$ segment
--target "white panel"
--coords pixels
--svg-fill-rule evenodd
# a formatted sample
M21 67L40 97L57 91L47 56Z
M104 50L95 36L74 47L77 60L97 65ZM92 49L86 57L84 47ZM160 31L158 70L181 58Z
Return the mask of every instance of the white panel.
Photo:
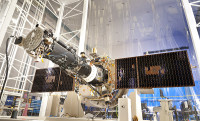
M131 106L131 100L128 98L119 98L118 101L118 106L119 112L118 121L132 121Z
M135 88L134 92L131 92L129 97L131 100L131 109L133 118L135 116L137 116L139 121L142 121L143 117L142 119L142 112L141 103L140 92L136 89Z

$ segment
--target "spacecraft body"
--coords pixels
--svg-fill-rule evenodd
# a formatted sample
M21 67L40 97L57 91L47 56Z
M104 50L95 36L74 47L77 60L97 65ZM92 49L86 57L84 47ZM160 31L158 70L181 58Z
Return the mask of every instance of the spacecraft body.
M85 99L90 101L94 106L101 107L113 107L117 105L117 99L128 92L126 89L115 90L115 84L114 80L115 76L115 68L114 61L107 57L98 57L95 52L92 55L94 59L88 60L83 51L80 56L78 56L75 49L67 45L61 41L57 41L53 34L52 30L44 30L37 26L36 28L29 33L26 37L27 38L19 37L16 39L15 44L23 47L29 55L33 57L36 61L40 61L44 58L49 60L58 65L61 69L66 71L69 75L78 80L78 84L75 85L79 88L75 91Z

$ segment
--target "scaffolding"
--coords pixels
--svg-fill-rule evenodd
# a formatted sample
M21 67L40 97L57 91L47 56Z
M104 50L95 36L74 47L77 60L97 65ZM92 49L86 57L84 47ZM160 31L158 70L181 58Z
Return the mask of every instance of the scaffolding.
M78 49L78 47L84 48L85 35L87 19L87 12L88 0L75 0L69 4L60 2L59 0L7 0L7 7L5 8L4 15L0 20L0 29L1 33L0 38L0 43L1 47L4 46L7 39L10 35L19 36L25 36L33 29L34 29L36 24L39 24L42 29L53 29L56 38L63 41L67 44L71 44L74 48ZM38 67L33 60L21 47L14 45L14 41L15 40L11 39L8 46L9 69L8 73L8 77L1 101L1 105L3 107L8 95L19 96L17 97L23 98L24 92L31 92L32 85L36 69L41 68L43 66ZM5 67L6 69L6 64L5 49L0 52L0 86L1 88L6 74ZM44 20L48 19L48 15L53 21L57 22L55 27ZM20 110L21 102L20 100L17 109ZM71 19L71 21L68 20Z
M191 1L187 0L182 0L182 4L186 18L188 25L190 33L192 40L192 41L196 55L199 67L200 65L200 48L199 50L200 43L200 39L199 34L197 28L200 27L199 24L200 26L200 24L196 22L195 16L193 11L194 7L196 7L200 8L200 0L195 0Z

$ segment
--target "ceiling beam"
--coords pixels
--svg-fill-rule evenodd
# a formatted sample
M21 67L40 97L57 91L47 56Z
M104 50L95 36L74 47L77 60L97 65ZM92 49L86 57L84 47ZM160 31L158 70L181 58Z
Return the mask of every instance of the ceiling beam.
M57 0L66 5L68 5L74 3L78 1L81 1L79 0Z

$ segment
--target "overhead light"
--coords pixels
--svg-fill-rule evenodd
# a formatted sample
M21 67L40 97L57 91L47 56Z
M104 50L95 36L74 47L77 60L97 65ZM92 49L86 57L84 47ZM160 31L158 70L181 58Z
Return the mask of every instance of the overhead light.
M15 24L17 24L18 20L17 22L17 19L12 18L12 22Z
M58 8L57 11L60 11L60 8Z

